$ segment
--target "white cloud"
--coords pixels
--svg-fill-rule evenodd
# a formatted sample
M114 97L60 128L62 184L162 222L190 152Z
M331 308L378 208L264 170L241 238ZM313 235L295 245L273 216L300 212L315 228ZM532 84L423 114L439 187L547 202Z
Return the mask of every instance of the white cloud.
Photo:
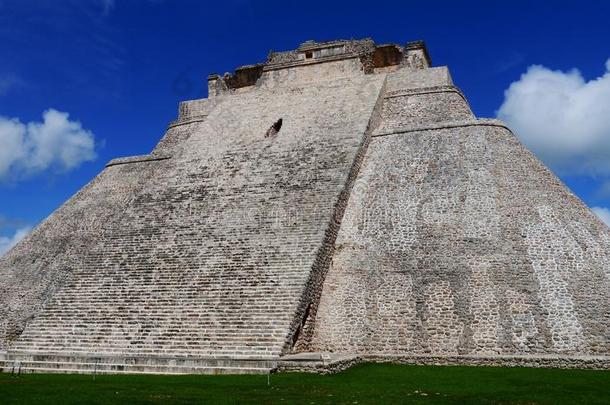
M550 166L561 174L610 174L610 58L606 63L606 73L595 79L586 81L576 68L568 72L554 71L539 65L530 66L518 81L512 83L506 91L504 101L497 113L498 117L507 122L525 144Z
M31 227L25 227L19 229L15 231L14 235L12 237L8 237L0 236L0 257L9 250L25 237L31 231Z
M602 207L592 207L591 210L605 223L609 226L610 226L610 209Z
M0 116L0 180L6 179L10 177L22 177L41 172L50 168L66 171L74 168L83 162L94 160L96 156L95 149L95 142L93 133L83 128L80 122L69 120L69 114L52 109L43 112L43 122L32 122L25 124L15 118L11 119Z

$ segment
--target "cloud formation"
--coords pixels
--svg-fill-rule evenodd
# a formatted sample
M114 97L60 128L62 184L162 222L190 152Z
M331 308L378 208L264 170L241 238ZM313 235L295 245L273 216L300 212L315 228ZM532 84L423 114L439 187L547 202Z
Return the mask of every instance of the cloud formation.
M20 241L31 231L31 227L26 227L17 229L12 237L8 237L0 236L0 256L3 255Z
M96 157L94 136L92 132L83 128L80 122L69 120L69 114L52 109L43 112L43 122L32 122L25 124L15 118L0 117L0 138L2 146L0 150L0 181L12 178L21 178L50 169L65 171L72 169L84 162L94 160Z
M607 225L610 226L610 209L602 207L591 207L592 211Z
M552 70L540 65L531 65L518 81L512 83L505 92L505 100L497 112L498 118L506 121L524 143L548 165L560 174L593 174L610 175L610 60L605 63L606 70L603 75L587 82L577 69L566 72Z

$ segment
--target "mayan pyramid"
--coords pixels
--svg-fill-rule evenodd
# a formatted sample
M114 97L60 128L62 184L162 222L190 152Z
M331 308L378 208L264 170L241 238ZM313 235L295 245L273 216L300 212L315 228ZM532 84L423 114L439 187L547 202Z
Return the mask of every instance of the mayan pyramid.
M295 50L270 53L265 63L240 67L233 73L208 77L209 98L181 102L178 115L151 154L115 159L98 175L0 260L0 364L5 370L76 372L257 373L279 368L327 368L362 360L397 361L417 363L490 364L609 368L610 348L610 230L499 121L475 118L463 94L453 84L447 67L433 67L424 43L378 45L367 39L329 42L305 42Z

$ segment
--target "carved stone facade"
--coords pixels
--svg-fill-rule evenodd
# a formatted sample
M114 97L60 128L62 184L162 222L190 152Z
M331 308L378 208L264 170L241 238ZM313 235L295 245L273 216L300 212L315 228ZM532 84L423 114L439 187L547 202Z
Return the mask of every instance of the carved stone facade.
M19 360L26 370L100 370L104 372L261 372L296 361L281 360L300 352L332 353L340 358L388 360L483 364L576 364L605 368L610 345L610 231L498 121L476 119L445 67L433 67L423 42L400 45L376 45L370 39L357 41L307 42L291 52L272 52L265 63L238 68L234 74L209 76L209 98L181 103L178 116L151 154L112 160L103 172L0 260L0 352L0 367ZM558 355L558 361L534 360Z

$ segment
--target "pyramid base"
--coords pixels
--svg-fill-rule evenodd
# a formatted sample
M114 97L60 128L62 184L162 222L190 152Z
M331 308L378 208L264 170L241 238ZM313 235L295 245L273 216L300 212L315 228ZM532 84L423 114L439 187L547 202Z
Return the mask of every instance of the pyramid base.
M195 374L269 374L276 366L276 359L253 357L233 358L217 356L203 357L171 357L89 353L53 353L31 352L10 352L0 353L0 372L17 374L22 373L55 373L78 374L157 374L172 375Z
M276 371L331 373L342 371L359 363L386 363L410 365L432 365L445 366L449 365L472 366L548 368L610 370L610 357L592 356L524 355L503 356L499 355L455 355L451 356L439 355L378 354L323 353L301 353L281 357Z

